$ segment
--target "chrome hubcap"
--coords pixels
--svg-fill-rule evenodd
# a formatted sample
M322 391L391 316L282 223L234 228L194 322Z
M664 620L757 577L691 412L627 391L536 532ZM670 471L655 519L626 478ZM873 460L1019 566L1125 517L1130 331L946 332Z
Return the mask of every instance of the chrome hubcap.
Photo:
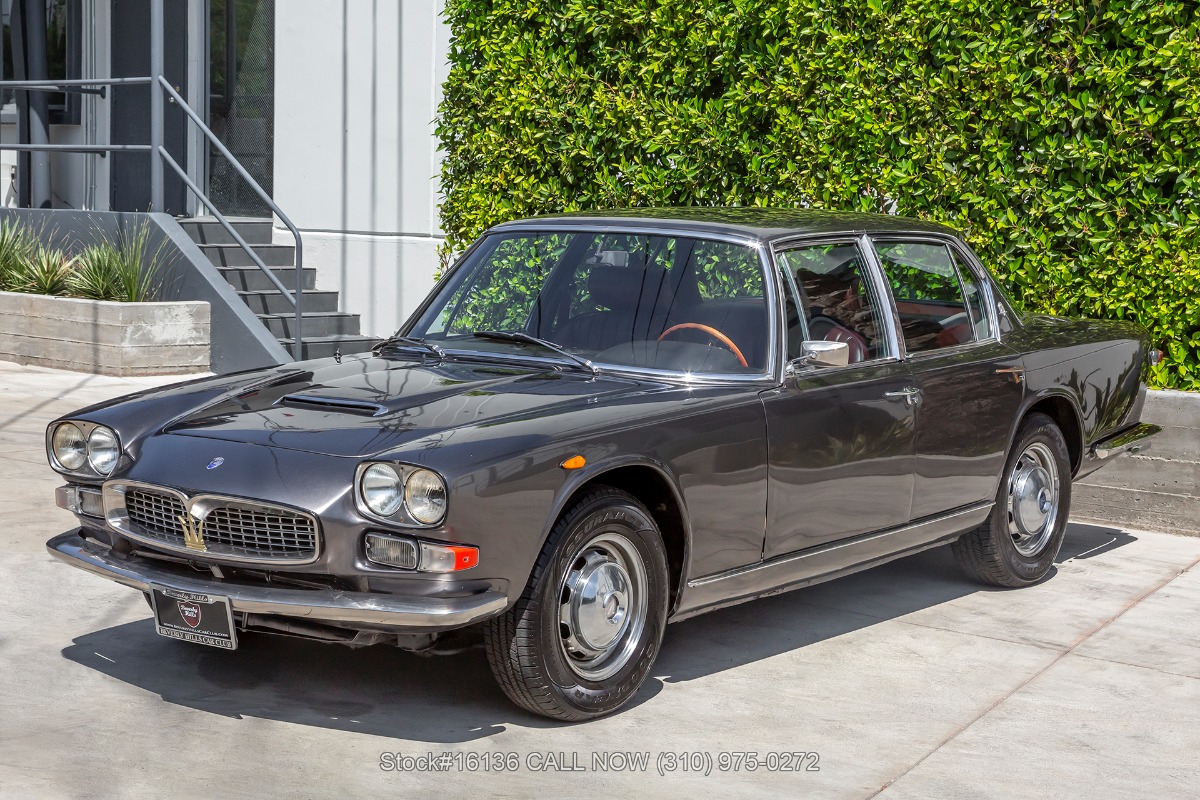
M646 592L647 575L645 565L632 542L621 534L605 533L588 542L575 556L560 586L559 626L562 648L573 671L585 679L599 681L611 676L625 666L633 655L645 624L647 603Z
M1016 461L1009 479L1009 531L1018 552L1025 556L1035 556L1040 552L1052 535L1057 519L1060 485L1057 465L1049 448L1041 443L1034 443L1027 448Z

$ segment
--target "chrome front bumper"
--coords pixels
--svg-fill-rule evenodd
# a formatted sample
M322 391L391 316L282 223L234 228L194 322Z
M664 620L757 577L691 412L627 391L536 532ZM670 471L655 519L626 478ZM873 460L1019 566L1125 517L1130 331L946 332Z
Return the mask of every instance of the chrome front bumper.
M57 535L46 543L51 554L72 566L145 592L153 585L188 592L217 595L228 598L234 611L248 614L281 616L346 625L362 624L431 631L459 628L501 613L507 607L508 599L503 593L494 591L454 598L404 596L328 589L314 590L236 585L182 577L172 572L143 563L132 562L87 541L75 531Z

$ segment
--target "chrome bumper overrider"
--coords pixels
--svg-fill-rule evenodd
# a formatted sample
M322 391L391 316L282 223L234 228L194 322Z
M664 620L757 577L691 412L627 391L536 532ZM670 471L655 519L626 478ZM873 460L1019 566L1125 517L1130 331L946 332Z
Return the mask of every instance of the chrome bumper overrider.
M1091 451L1096 458L1103 461L1125 453L1132 454L1145 451L1150 448L1150 438L1162 431L1161 426L1148 423L1142 423L1093 444Z
M502 592L493 591L456 598L417 597L333 590L311 590L236 585L182 577L175 573L146 564L131 562L89 542L73 531L56 536L47 542L48 552L70 565L136 589L148 591L151 585L167 587L183 591L226 596L235 612L303 618L315 622L395 626L399 628L450 629L465 626L502 612L507 607L507 598Z

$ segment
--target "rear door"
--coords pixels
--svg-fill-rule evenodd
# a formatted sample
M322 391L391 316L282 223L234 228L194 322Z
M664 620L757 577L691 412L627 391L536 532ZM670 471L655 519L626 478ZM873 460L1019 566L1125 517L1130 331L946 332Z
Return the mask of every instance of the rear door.
M1000 341L989 284L978 268L952 241L938 237L908 236L873 237L875 252L888 283L909 366L920 393L916 411L916 455L911 518L918 520L994 497L1007 452L1012 424L1022 402L1021 359Z
M865 239L850 237L799 243L775 248L784 296L787 360L797 358L805 338L847 342L852 362L844 367L800 367L785 377L784 384L761 395L766 409L769 468L766 558L806 550L874 531L901 526L908 522L913 478L915 406L905 399L913 383L907 366L901 359L893 327L886 311L887 291L868 266Z

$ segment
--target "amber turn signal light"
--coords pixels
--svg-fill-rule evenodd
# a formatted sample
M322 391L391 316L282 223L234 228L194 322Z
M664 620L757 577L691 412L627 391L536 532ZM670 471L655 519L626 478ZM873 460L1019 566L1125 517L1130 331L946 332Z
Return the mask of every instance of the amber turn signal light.
M586 459L581 455L575 455L563 461L560 465L563 469L570 470L580 469L586 465Z

